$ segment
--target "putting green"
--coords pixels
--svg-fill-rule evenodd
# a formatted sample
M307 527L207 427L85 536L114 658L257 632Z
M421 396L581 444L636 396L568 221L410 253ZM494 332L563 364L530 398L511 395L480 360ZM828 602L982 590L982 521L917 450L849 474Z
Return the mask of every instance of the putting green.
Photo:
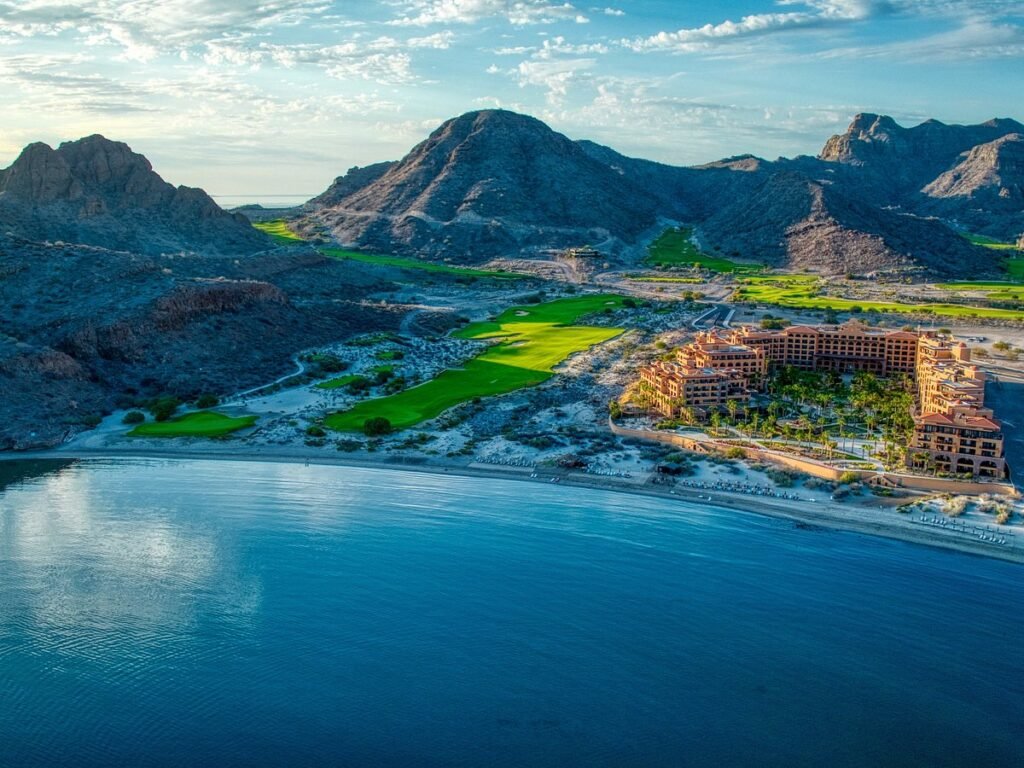
M445 371L430 381L391 396L364 401L347 411L328 415L324 424L337 431L359 431L368 418L386 417L395 429L403 429L437 416L449 408L475 398L503 394L528 386L539 384L550 378L554 367L571 355L619 335L624 329L573 325L580 317L608 308L621 307L623 298L612 294L561 299L543 304L512 307L494 320L472 324L453 335L469 339L501 339L495 345L466 363L462 368Z
M202 411L183 415L174 419L162 422L153 422L141 424L129 432L128 436L149 437L220 437L251 426L257 421L257 416L231 417L217 412Z

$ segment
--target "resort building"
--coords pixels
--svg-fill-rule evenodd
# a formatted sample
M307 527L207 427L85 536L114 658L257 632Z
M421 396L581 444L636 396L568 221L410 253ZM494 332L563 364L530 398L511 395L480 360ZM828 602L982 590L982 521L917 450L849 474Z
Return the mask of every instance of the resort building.
M721 406L730 400L745 402L749 401L750 393L745 378L735 372L716 370L709 368L693 368L674 362L659 361L641 370L641 381L645 383L654 410L670 418L678 417L685 407L700 415Z
M922 336L919 345L916 372L918 403L914 418L914 433L908 455L908 464L915 468L954 474L966 474L1001 478L1005 476L1004 439L1000 424L991 409L985 407L985 372L970 362L970 350L964 343L933 336Z
M725 331L709 331L698 333L695 340L677 349L674 362L660 362L641 371L641 380L648 384L658 412L670 417L678 416L681 408L711 409L722 406L730 400L748 401L752 393L760 390L770 366L792 366L807 370L829 370L840 372L868 371L884 376L899 373L914 375L919 333L872 328L853 319L841 325L797 326L771 331L742 327Z
M677 360L682 367L695 370L711 369L722 372L726 372L742 378L748 387L757 387L763 382L768 370L768 360L762 348L736 343L729 338L723 338L711 331L698 334L695 341L680 348L676 354Z
M767 331L746 327L734 330L730 337L733 343L763 349L769 362L774 365L789 366L807 370L831 370L841 373L867 371L883 376L899 373L914 374L919 333L874 328L853 319L840 325L792 326L776 331Z
M792 366L807 370L824 370L845 373L867 371L882 376L907 375L917 383L917 404L914 414L914 430L907 461L912 467L954 474L1004 477L1006 473L1001 426L990 409L985 407L985 373L970 361L970 350L965 344L931 334L877 329L853 320L839 325L793 326L775 332L748 327L719 331L702 332L676 352L674 361L660 361L641 370L640 376L655 411L673 419L689 408L701 417L734 401L745 405L762 386L770 366Z

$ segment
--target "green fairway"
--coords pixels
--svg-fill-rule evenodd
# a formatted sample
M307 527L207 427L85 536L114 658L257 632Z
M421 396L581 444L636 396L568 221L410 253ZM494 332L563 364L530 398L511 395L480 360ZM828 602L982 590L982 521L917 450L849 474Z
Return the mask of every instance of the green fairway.
M360 379L366 378L358 375L345 375L320 382L315 385L316 388L330 390L344 387Z
M967 291L976 291L985 293L986 298L994 300L1015 301L1024 301L1024 284L1004 281L991 281L973 282L966 281L936 284L938 288L954 292Z
M1003 265L1011 281L1024 281L1024 251L1015 244L1010 242L1000 241L990 237L968 233L961 233L962 236L973 244L996 251L1006 257Z
M128 436L149 437L220 437L251 426L256 422L258 416L231 417L217 412L201 411L183 415L174 419L162 422L153 422L141 424L129 432Z
M761 272L761 266L742 264L723 258L702 253L692 242L692 228L673 228L666 231L648 247L648 255L645 260L648 264L663 266L696 266L716 272Z
M777 276L751 277L742 279L733 296L736 301L770 304L798 309L826 310L831 309L838 312L865 311L873 310L885 313L900 313L931 314L948 317L981 317L1017 320L1024 319L1024 310L978 307L944 303L922 304L904 304L896 302L865 301L839 298L820 294L817 277L812 275L781 275Z
M334 258L352 260L370 264L406 269L412 269L427 272L448 274L465 277L508 279L520 279L525 276L517 273L477 269L465 267L458 267L410 258L378 254L372 254L335 248L320 248L321 252Z
M282 219L262 222L252 222L253 227L269 235L278 243L288 245L295 244L303 242L303 238L288 228L287 223Z
M639 282L664 283L693 284L698 284L704 282L702 279L694 277L651 276L643 275L628 275L628 279Z
M321 252L333 258L358 261L375 265L477 278L520 279L526 276L517 273L452 266L410 258L377 254L372 254L336 248L319 248ZM269 235L278 243L284 245L294 245L306 242L301 236L291 230L284 219L262 222L253 222L253 226Z
M997 240L990 237L968 233L962 233L962 236L973 244L996 250L1018 250L1016 245L1012 243Z
M623 297L612 295L590 295L557 300L543 304L511 307L494 320L471 324L453 335L460 338L501 340L459 369L445 371L431 381L391 396L364 401L348 411L331 414L324 420L327 427L341 431L359 431L368 418L386 417L395 429L402 429L435 417L451 407L475 398L502 394L541 383L551 377L553 368L573 354L619 335L624 329L574 325L583 316L609 308L621 307Z

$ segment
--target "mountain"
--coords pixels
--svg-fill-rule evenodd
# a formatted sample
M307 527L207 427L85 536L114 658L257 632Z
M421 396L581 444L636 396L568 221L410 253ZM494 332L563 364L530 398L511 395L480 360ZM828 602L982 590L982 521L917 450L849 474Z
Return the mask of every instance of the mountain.
M398 163L394 161L386 161L362 167L356 166L351 168L342 176L337 177L327 190L308 202L309 206L315 208L327 207L338 204L345 198L361 190L378 179Z
M182 251L242 255L270 247L269 238L253 228L245 217L224 211L201 189L172 185L162 180L145 157L132 151L126 144L95 135L60 145L56 150L43 143L29 144L11 166L0 172L0 229L21 238L87 244L148 254Z
M188 399L200 392L226 393L273 379L291 370L290 357L300 350L373 329L398 329L399 312L365 297L393 288L384 271L326 257L311 248L279 249L244 218L223 211L203 190L168 185L143 157L124 144L93 136L53 148L41 143L29 145L10 167L0 172L0 332L0 450L54 446L115 407L165 393Z
M760 263L809 269L831 274L898 270L952 277L999 272L992 260L957 234L958 226L1003 239L1016 238L1024 228L1021 218L1020 122L1000 118L975 126L947 125L933 120L905 129L890 117L867 113L856 115L845 133L828 138L819 156L769 161L748 154L694 167L680 167L629 157L589 140L573 141L531 117L502 110L483 110L448 120L400 161L352 169L305 206L305 216L295 224L306 233L323 233L348 246L473 262L504 255L527 255L547 249L588 243L628 265L642 253L642 246L667 222L691 224L702 247Z
M869 182L886 181L886 190L875 190L880 195L898 195L918 191L956 163L961 154L976 146L993 141L1009 134L1024 131L1024 126L1011 119L994 119L978 125L948 125L935 120L928 120L916 126L905 128L897 124L891 117L864 113L856 115L845 133L829 138L818 158L823 161L858 168L851 178Z
M696 227L697 236L704 246L734 258L743 258L767 264L832 274L928 270L941 275L966 275L978 257L977 249L940 222L871 205L856 197L850 197L832 185L789 170L770 173L750 194L736 194Z
M366 169L354 169L308 205L311 210L300 229L325 229L340 242L376 249L446 257L469 264L503 253L597 242L614 251L656 225L659 217L682 209L644 187L535 118L503 110L483 110L448 120L400 161L382 169L380 175L366 183Z
M984 234L992 233L1001 238L1010 239L1017 233L1024 238L1024 133L1011 133L993 141L977 145L962 154L958 162L951 168L938 176L921 190L924 199L922 207L935 215L948 219L954 219L971 230Z

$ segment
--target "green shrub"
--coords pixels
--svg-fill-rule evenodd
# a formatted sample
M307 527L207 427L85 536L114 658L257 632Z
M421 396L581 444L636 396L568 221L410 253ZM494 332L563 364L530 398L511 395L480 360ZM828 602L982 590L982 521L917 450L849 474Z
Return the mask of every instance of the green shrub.
M742 459L746 457L746 452L742 447L738 446L734 446L727 449L725 453L726 458L733 459Z
M133 425L143 423L145 420L145 415L140 411L134 410L126 413L122 419L122 423L128 425Z
M149 409L155 420L159 422L166 421L172 417L180 405L180 401L175 396L163 396L153 401Z
M838 481L842 485L850 485L857 482L859 479L859 475L852 471L846 471L841 474Z
M306 430L306 434L311 437L315 437L317 438L326 436L326 431L322 427L315 425L310 425Z
M215 395L206 393L202 395L197 399L195 404L197 408L202 409L212 408L219 404L219 400Z
M382 417L371 417L364 422L363 427L364 434L371 437L380 436L388 434L392 431L392 425L389 419Z

